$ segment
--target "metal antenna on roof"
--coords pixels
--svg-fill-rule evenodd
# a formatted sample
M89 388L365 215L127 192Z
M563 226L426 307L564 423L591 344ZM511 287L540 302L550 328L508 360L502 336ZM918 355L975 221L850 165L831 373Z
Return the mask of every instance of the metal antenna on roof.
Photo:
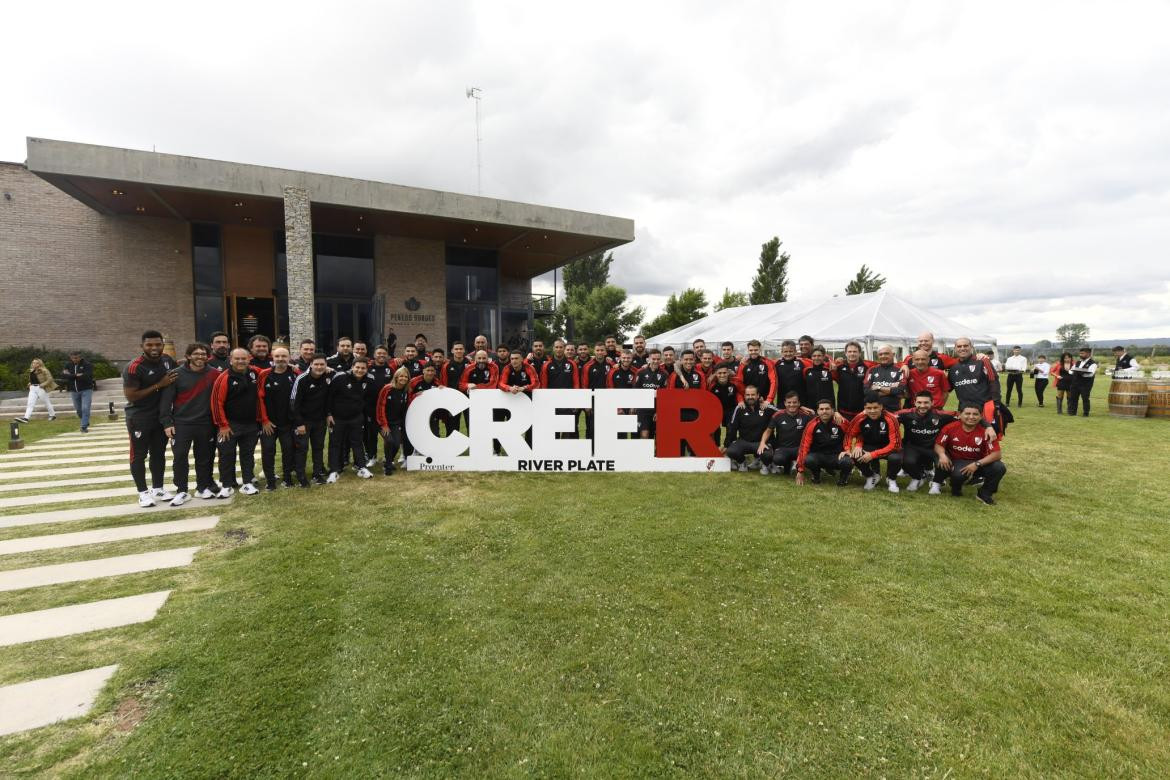
M480 127L480 105L482 89L475 87L468 87L466 90L466 97L475 100L476 116L476 143L477 165L477 195L482 194L482 175L481 152L481 145L482 139Z

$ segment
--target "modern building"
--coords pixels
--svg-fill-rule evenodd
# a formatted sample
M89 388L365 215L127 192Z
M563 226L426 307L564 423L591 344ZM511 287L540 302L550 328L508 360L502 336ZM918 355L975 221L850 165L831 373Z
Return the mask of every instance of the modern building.
M400 346L423 332L432 346L485 334L491 342L526 346L534 319L552 301L531 294L531 279L582 256L633 241L633 220L555 208L313 173L29 137L26 163L0 163L0 270L3 280L0 343L92 349L116 360L136 355L141 331L158 328L181 349L189 341L223 329L239 344L255 333L299 339L310 336L329 348L342 334L380 344L393 331Z

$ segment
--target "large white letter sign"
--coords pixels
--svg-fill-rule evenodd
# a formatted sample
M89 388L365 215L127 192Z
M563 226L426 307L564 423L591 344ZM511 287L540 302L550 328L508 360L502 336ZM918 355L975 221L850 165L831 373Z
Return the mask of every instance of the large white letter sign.
M472 433L470 455L474 460L493 459L493 440L497 440L507 453L508 459L496 459L513 461L518 458L531 458L531 451L522 434L531 426L531 399L523 393L509 393L499 390L471 390L470 395L470 410L469 429ZM493 420L496 409L507 410L509 419L501 421Z
M647 389L613 389L595 394L593 403L594 413L594 453L596 458L637 461L648 461L654 458L654 440L638 438L636 414L620 414L619 409L635 413L638 409L654 409L654 391ZM618 433L632 433L635 439L619 439Z
M555 434L577 430L577 413L558 415L557 409L589 409L592 403L592 392L587 389L538 389L533 392L533 453L541 453L542 458L553 456L559 459L576 459L588 461L592 455L590 444L587 439L557 439Z
M407 411L405 426L406 435L418 453L444 460L458 457L467 451L470 442L467 436L457 430L453 431L446 437L436 437L431 431L429 423L432 413L438 410L446 410L453 416L458 415L468 408L469 401L467 396L455 389L446 387L437 387L417 395L411 402Z

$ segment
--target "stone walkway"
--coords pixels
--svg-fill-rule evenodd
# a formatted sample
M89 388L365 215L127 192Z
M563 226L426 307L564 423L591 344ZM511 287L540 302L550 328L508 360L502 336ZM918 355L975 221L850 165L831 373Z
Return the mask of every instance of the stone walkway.
M177 510L164 504L152 509L139 509L127 466L128 446L124 423L93 424L89 434L63 434L27 445L26 449L0 455L0 593L28 592L33 589L189 566L199 546L166 546L167 536L210 531L220 519L209 513L227 502L196 500ZM93 601L93 595L69 603L66 589L66 603L32 611L0 615L0 648L54 639L77 637L80 643L84 634L150 622L165 604L171 591L161 590ZM87 715L100 692L118 669L115 663L0 687L0 737ZM60 550L68 554L80 551L82 560L5 569L5 556L24 555ZM111 556L85 550L87 546L156 538L164 547L153 551ZM131 522L97 529L69 530L67 524L106 518ZM15 536L10 529L44 525L44 532ZM5 514L10 508L26 508L31 511ZM97 505L77 507L77 502L90 502Z

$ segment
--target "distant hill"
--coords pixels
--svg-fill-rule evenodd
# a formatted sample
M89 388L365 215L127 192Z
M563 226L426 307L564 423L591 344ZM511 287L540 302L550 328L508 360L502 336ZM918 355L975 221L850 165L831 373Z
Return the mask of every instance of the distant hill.
M1165 337L1134 339L1128 339L1124 338L1111 340L1091 340L1089 343L1094 347L1105 347L1110 348L1116 345L1143 347L1163 346L1170 345L1170 336Z

